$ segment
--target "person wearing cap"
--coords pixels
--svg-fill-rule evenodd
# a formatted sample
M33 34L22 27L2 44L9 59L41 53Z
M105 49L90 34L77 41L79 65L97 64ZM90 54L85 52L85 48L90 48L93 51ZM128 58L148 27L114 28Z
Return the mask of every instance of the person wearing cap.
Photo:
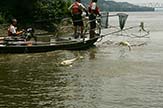
M16 28L17 24L17 20L16 19L12 19L11 24L8 29L8 36L18 36L24 33L22 32L24 31L17 31L17 26Z
M73 23L74 27L74 34L75 38L78 38L77 33L77 27L79 26L81 31L81 35L83 38L83 30L84 26L82 18L82 13L84 10L87 14L88 13L86 8L85 7L81 2L80 0L75 0L75 2L67 9L71 10Z
M101 16L99 7L97 5L97 0L91 0L91 1L88 7L89 16L90 24L90 38L94 38L94 37L96 33L95 34L96 25L96 19L97 15Z

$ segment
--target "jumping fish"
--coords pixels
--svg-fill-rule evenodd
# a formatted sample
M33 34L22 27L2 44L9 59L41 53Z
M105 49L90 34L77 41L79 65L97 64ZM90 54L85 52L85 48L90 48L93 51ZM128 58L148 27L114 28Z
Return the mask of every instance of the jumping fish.
M79 56L81 57L77 57L69 60L65 60L60 63L62 66L72 66L73 63L79 59L83 59L83 56Z
M126 41L123 41L118 44L121 46L126 46L130 49L128 50L131 51L131 47L130 43Z

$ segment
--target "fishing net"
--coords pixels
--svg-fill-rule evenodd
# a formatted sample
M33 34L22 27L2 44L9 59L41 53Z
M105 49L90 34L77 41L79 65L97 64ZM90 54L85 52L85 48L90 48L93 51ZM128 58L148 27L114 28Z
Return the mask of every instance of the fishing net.
M133 47L138 47L146 45L150 42L150 35L149 37L150 32L144 28L146 27L142 21L140 25L137 25L129 27L125 27L128 16L127 14L123 13L119 13L115 15L102 15L102 22L101 20L102 26L106 24L106 22L108 27L108 23L109 24L109 30L108 32L106 28L104 32L105 33L107 33L101 36L103 37L108 36L108 37L100 41L99 42L99 46L104 47L112 46L115 47L125 48L125 50L129 48L129 52L132 48ZM112 23L110 23L110 24L107 22L108 20L109 19L105 20L109 17L104 17L105 16L114 17L114 16L118 16L119 20L119 24L120 25L116 26L114 20L113 21ZM111 25L113 23L115 26L111 26Z
M101 13L102 18L101 16L101 27L106 28L108 28L108 22L109 18L107 17L109 17L109 13L108 12L105 12Z
M128 16L128 15L124 13L121 13L117 14L119 17L119 21L120 29L123 30L125 26Z

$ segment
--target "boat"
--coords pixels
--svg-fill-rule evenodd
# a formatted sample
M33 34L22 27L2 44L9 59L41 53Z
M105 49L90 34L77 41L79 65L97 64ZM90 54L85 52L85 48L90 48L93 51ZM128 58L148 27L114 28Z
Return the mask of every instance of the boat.
M9 41L5 42L4 40L4 42L0 44L0 51L1 55L3 52L3 54L10 53L36 53L47 52L59 50L85 50L95 45L93 44L98 41L97 40L101 37L99 36L97 36L91 39L89 39L87 38L83 40L84 39L73 39L71 40L70 38L66 39L65 38L54 40L51 42L42 42L26 41L21 41L23 40L17 41Z
M16 37L12 36L13 37L4 37L0 38L0 52L1 54L12 53L37 53L54 51L59 50L85 50L93 46L94 46L97 41L101 36L101 31L100 27L99 27L96 32L95 36L92 38L90 38L89 30L86 30L84 33L84 38L81 38L80 32L79 34L78 32L78 37L76 40L74 37L72 34L73 33L68 34L64 34L68 36L58 36L56 37L52 35L50 36L46 34L35 34L33 28L28 28L25 33L20 37L21 36ZM31 38L35 39L32 42L31 40L30 42ZM39 39L40 37L44 37L44 39ZM89 22L86 24L89 25ZM60 31L62 31L61 29Z
M63 37L51 38L51 36L43 35L45 37L49 39L44 39L48 41L41 41L37 39L38 37L32 32L35 31L31 28L28 28L25 33L24 36L20 37L1 37L0 40L0 54L11 53L37 53L54 51L59 50L85 50L93 46L95 46L95 44L98 40L99 39L109 35L111 35L115 33L120 32L124 30L132 29L133 27L128 28L124 29L124 26L128 16L127 14L119 13L121 14L111 15L109 17L107 12L106 14L104 24L105 28L109 27L108 26L108 18L114 16L119 16L120 28L122 29L115 32L113 32L103 35L101 35L101 31L102 23L101 17L98 19L96 19L97 26L96 30L96 34L93 38L89 38L89 29L85 29L84 36L85 37L86 35L86 38L81 38L75 39L72 35ZM90 22L88 21L85 28L88 28L88 26ZM30 41L32 37L33 39L34 37L34 41ZM80 38L80 33L79 36Z

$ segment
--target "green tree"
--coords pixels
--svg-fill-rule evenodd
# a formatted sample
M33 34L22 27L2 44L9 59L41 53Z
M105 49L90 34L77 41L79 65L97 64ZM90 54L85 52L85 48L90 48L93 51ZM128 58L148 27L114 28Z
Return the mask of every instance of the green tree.
M68 12L67 9L67 8L70 4L70 0L68 0L68 2L64 0L2 0L0 6L0 10L1 16L5 17L8 20L14 17L21 21L28 22L30 22L43 19L54 19L58 17L66 16ZM54 22L56 21L54 20L53 20Z

